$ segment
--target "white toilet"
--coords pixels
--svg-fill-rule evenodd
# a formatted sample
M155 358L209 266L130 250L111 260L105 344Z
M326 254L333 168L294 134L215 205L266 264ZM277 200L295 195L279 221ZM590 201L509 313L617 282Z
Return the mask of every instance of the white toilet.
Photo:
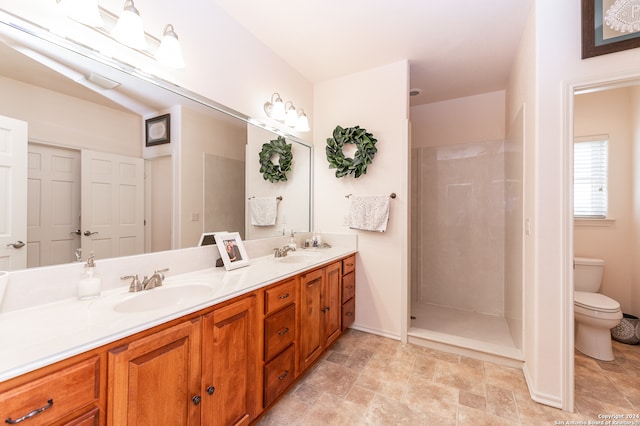
M604 265L604 261L600 259L576 257L574 261L574 306L575 320L577 325L575 343L575 348L586 355L599 360L608 361L614 360L612 348L610 329L618 325L623 317L620 306L618 302L598 292L602 281Z

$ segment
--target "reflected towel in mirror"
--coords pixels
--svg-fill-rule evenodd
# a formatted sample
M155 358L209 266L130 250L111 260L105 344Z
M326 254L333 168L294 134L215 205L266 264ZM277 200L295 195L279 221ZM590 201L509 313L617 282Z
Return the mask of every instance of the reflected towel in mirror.
M389 216L389 211L390 199L389 195L382 195L360 196L352 195L349 214L349 227L353 229L380 232L385 232Z
M276 224L277 212L277 197L253 197L250 200L251 225L256 226L272 226Z

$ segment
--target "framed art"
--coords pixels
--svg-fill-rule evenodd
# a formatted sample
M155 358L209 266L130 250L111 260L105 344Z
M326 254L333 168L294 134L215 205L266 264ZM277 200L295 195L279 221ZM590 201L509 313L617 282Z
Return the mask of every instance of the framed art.
M170 143L170 114L163 115L145 120L145 132L146 138L145 142L147 147L157 145Z
M582 59L640 47L640 14L635 9L637 1L629 0L582 0Z
M235 269L249 265L249 259L240 236L238 232L215 233L215 240L226 270L230 270Z

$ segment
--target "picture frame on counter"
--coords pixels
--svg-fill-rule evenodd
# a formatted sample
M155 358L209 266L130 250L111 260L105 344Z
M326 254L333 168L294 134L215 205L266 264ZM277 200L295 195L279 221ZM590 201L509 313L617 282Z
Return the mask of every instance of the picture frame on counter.
M249 258L242 241L240 234L237 232L217 232L214 237L222 260L226 270L231 270L243 267L249 265Z

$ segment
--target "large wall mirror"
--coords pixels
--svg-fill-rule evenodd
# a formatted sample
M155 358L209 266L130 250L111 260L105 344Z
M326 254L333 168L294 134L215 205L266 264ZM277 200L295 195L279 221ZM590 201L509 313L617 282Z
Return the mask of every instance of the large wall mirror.
M138 74L120 64L106 63L86 54L86 47L61 45L0 21L0 199L0 270L12 270L78 261L93 252L98 259L196 246L203 232L238 231L244 239L264 238L291 232L308 232L311 228L311 146L287 135L294 156L293 165L286 182L267 183L259 172L258 154L264 144L279 136L252 120L198 95L155 78ZM256 226L250 221L253 199L277 198L275 219L268 225Z

